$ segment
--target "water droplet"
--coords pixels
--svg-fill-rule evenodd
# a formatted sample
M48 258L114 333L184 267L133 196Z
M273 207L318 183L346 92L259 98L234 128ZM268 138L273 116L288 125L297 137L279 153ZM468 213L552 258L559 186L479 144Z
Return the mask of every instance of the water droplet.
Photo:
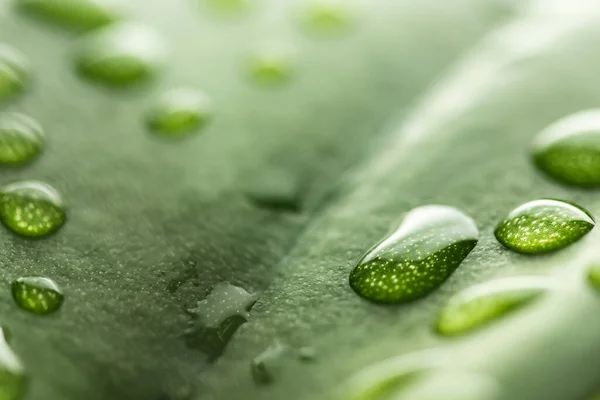
M533 159L538 168L552 178L564 184L589 188L600 187L600 109L577 112L559 120L545 129L536 136L532 145Z
M43 145L44 137L42 127L36 121L29 117L18 113L6 113L0 115L0 164L9 165L25 164L34 160L41 152Z
M44 315L52 313L58 310L62 305L64 297L62 291L54 281L46 277L32 276L28 276L19 278L12 283L12 294L15 301L22 309L38 315Z
M589 282L597 289L600 290L600 264L596 264L589 268L587 273Z
M529 202L520 206L511 212L497 227L494 232L498 241L506 247L519 253L536 254L545 253L561 249L575 242L585 235L594 227L595 223L591 216L582 208L573 204L557 200L543 199Z
M242 288L226 283L222 283L215 286L205 299L197 303L197 307L188 311L193 317L192 324L184 336L187 345L208 355L210 359L214 360L219 357L238 328L249 319L249 311L256 301L258 296L249 293Z
M302 361L307 362L311 362L315 360L317 356L317 354L316 350L312 347L302 347L297 350L298 356L298 358Z
M19 9L25 13L40 20L67 29L80 30L89 30L110 24L119 18L119 14L115 2L104 0L16 0L16 4Z
M350 284L356 293L369 300L382 303L402 303L418 299L430 293L448 278L475 246L478 241L478 230L472 219L457 209L446 206L430 205L414 209L405 216L398 229L367 252L359 261L350 275Z
M121 23L102 28L89 34L82 39L75 53L75 62L77 70L81 76L91 81L114 87L128 87L147 82L157 74L165 59L165 47L159 35L148 27L129 23Z
M290 81L293 75L293 63L291 53L285 49L273 48L269 48L255 53L250 57L248 66L251 79L256 85L269 87L280 86Z
M23 91L29 79L29 70L28 63L24 55L19 51L13 47L5 44L0 43L0 102L12 99Z
M212 112L212 105L210 100L204 93L190 89L177 89L167 92L162 96L149 114L148 121L148 126L152 132L158 135L172 138L176 137L178 138L186 136L199 130L207 123L211 116Z
M304 24L307 30L314 33L322 35L338 35L348 32L354 23L355 16L347 1L335 0L317 0L309 3L305 11L302 15Z
M2 328L0 332L0 399L5 400L17 400L22 398L26 388L27 381L24 368L20 360L7 343L7 334L6 330Z
M26 237L45 237L55 232L62 227L66 219L66 215L62 200L57 191L47 184L36 181L26 181L5 185L0 191L0 221L13 232Z
M260 207L281 211L299 212L302 207L302 201L303 183L300 178L299 175L283 169L274 168L262 172L254 178L249 180L247 186L244 190L246 195L250 201Z
M449 336L462 334L481 327L529 303L553 287L550 278L531 276L521 276L494 280L477 285L455 295L442 310L438 318L436 328L440 334Z
M250 367L252 377L255 383L260 385L272 383L275 379L277 374L282 368L282 359L291 353L291 348L277 340L259 355L252 360Z

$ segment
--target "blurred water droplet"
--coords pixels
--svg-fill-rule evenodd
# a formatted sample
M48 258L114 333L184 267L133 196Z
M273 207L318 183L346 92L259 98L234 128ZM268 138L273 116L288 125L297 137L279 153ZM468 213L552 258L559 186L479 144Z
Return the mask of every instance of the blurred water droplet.
M15 400L22 399L26 388L27 379L24 368L20 360L7 343L7 334L6 330L2 328L0 331L0 399L5 400Z
M236 15L240 14L249 10L256 1L257 0L200 0L210 9L221 14Z
M34 314L43 315L52 313L58 310L62 305L64 298L62 291L54 281L46 277L32 276L28 276L19 278L12 283L12 294L15 301L19 307Z
M45 22L53 24L62 28L77 30L88 30L107 25L117 20L119 16L118 4L114 1L104 0L16 0L16 5L20 10L29 15Z
M120 23L94 31L82 38L75 53L75 62L76 68L80 75L88 80L112 87L129 87L147 82L155 76L161 68L165 60L166 52L162 39L157 33L147 27L130 23Z
M486 325L493 321L526 305L552 288L552 282L549 278L533 276L521 276L493 280L471 287L453 296L441 312L437 320L436 329L440 334L448 336L463 334Z
M595 223L591 216L583 209L577 205L557 200L543 199L526 203L513 210L497 227L494 232L498 241L506 247L519 253L538 254L559 250L575 242L583 237L594 227Z
M292 78L294 73L293 57L290 51L282 48L270 47L258 51L251 55L248 61L248 69L252 82L259 86L268 87L277 87L289 82Z
M22 92L28 83L30 76L28 64L25 56L15 48L6 44L0 43L0 102L6 101L12 99Z
M63 225L66 219L66 214L62 200L56 190L47 184L36 181L24 181L6 185L0 189L0 221L13 232L26 237L45 237L59 230Z
M191 89L176 89L165 93L161 97L151 110L148 116L147 123L150 130L154 133L163 137L176 138L187 136L203 128L212 115L212 105L210 99L203 93L199 91Z
M297 350L298 358L302 361L307 362L311 362L316 360L317 354L316 350L312 347L302 347Z
M260 173L255 177L249 180L244 190L246 195L250 201L260 207L282 211L299 212L302 207L302 192L303 186L298 174L278 168L273 168Z
M44 139L43 129L36 121L29 117L18 113L6 113L0 115L0 164L9 165L19 165L31 162L41 153L43 147Z
M579 112L563 118L546 128L535 137L532 148L534 160L539 169L555 180L565 184L581 187L600 187L600 109Z
M282 368L283 358L291 353L291 348L278 341L276 341L259 355L253 359L250 366L252 377L255 383L260 385L272 383Z
M316 0L308 3L302 15L303 24L308 31L321 35L338 35L346 33L351 29L355 21L355 15L348 1L336 0Z
M418 299L430 293L438 287L449 277L476 245L478 241L478 230L472 219L457 209L446 206L431 205L412 209L404 218L398 229L368 251L359 261L350 274L350 284L356 293L369 300L382 303L402 303Z
M589 282L598 290L600 290L600 264L596 264L596 265L591 266L588 270L587 274Z

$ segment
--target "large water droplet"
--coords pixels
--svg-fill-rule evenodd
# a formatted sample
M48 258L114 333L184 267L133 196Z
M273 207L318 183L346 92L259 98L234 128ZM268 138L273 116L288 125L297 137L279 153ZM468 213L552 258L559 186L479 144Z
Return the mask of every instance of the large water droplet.
M282 359L287 355L291 354L292 349L288 346L277 340L259 355L252 360L250 367L252 377L255 383L260 385L272 383L275 379L278 371L282 369Z
M15 301L22 309L38 315L44 315L52 313L58 310L62 304L64 297L62 291L54 281L49 278L36 276L28 276L19 278L12 283L12 294Z
M2 328L0 331L0 399L5 400L17 400L22 398L26 388L26 377L24 368L20 360L7 343L7 334L6 330Z
M120 17L115 2L106 0L16 0L16 5L24 12L31 16L41 20L67 29L82 30L87 30L97 28L111 23Z
M29 79L29 69L27 61L24 55L19 51L13 47L5 44L0 43L0 102L11 99L23 91Z
M441 334L449 336L462 334L481 327L527 304L541 295L552 287L552 282L549 278L530 276L521 276L494 280L477 285L455 295L442 310L437 320L436 329Z
M348 1L342 0L316 0L309 3L302 15L303 23L308 31L321 35L337 35L345 33L350 30L354 22L355 16Z
M545 173L552 178L565 184L582 187L600 187L600 108L581 112L570 115L556 122L545 129L535 137L532 148L535 164Z
M292 56L288 50L275 47L263 49L250 56L248 66L250 77L254 83L260 86L271 87L280 86L290 81L294 72Z
M197 307L189 311L193 317L192 325L185 334L186 343L189 347L199 350L208 355L211 360L218 358L224 350L229 341L240 326L249 319L249 311L256 301L258 296L249 293L242 288L226 283L222 283L215 286L205 299L197 303Z
M212 105L210 99L203 93L196 90L188 89L177 89L168 92L163 95L155 105L149 114L148 119L148 126L152 132L165 137L178 138L186 136L199 130L207 123L211 116L212 112Z
M25 181L6 185L0 189L0 221L13 232L26 237L45 237L55 232L62 227L66 219L66 213L61 198L57 191L47 184L36 181Z
M42 127L36 121L29 117L18 113L6 113L0 115L0 164L9 165L15 165L28 163L35 159L41 152L43 145L44 137Z
M159 35L148 27L129 23L122 23L106 27L91 33L82 39L75 54L75 62L77 70L81 76L89 80L113 87L126 87L147 82L157 74L164 61L166 53L164 45Z
M585 210L573 204L557 200L543 199L526 203L513 210L497 227L494 232L498 241L511 250L521 253L536 254L545 253L561 249L575 242L585 235L594 227L595 223L591 216Z
M367 252L360 260L350 275L350 284L357 294L371 301L383 303L401 303L421 298L435 289L448 278L475 246L478 241L478 230L472 219L457 209L446 206L430 205L414 209L405 216L398 229Z

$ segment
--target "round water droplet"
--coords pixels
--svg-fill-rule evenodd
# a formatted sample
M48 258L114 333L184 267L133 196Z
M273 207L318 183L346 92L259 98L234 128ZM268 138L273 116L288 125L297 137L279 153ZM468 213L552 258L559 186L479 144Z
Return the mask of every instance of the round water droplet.
M522 276L498 279L474 286L454 296L442 310L437 320L436 329L440 334L449 336L462 334L481 327L527 304L552 288L552 282L548 277Z
M0 114L0 164L9 165L13 165L29 163L33 160L40 154L43 147L44 136L41 126L33 119L24 115L16 113L8 113L4 114Z
M26 388L27 381L24 368L20 360L10 347L8 343L7 331L2 327L0 337L0 383L1 381L0 398L3 400L15 400L22 399Z
M355 16L350 6L348 1L338 0L316 0L309 3L305 11L302 15L303 23L307 30L314 33L322 35L338 35L348 32L354 23Z
M543 199L526 203L513 210L497 227L494 232L498 241L506 247L519 253L538 254L559 250L575 242L584 236L594 227L595 223L591 216L585 210L573 204L557 200Z
M212 112L212 105L209 99L204 93L190 89L177 89L167 92L162 96L149 114L148 119L148 126L152 132L165 137L181 137L186 136L199 130L207 123L211 116Z
M398 229L367 252L359 261L350 275L350 284L356 293L369 300L382 303L402 303L418 299L428 294L444 282L478 243L478 230L472 219L457 209L445 206L431 205L414 209L405 216Z
M580 112L566 117L551 125L535 137L532 148L534 162L545 174L562 183L574 186L590 188L600 187L600 109Z
M29 15L45 22L53 24L62 28L78 30L89 30L110 24L119 18L119 13L116 2L105 0L16 0L16 5L20 10Z
M24 55L12 46L0 43L0 102L11 99L23 91L29 79L29 69L28 64Z
M31 276L19 278L12 283L12 294L15 301L22 309L38 315L44 315L52 313L58 310L62 305L64 297L61 290L53 280L45 277Z
M66 219L66 215L62 200L57 191L45 183L34 181L25 181L6 185L0 191L0 221L10 230L20 235L34 238L45 237L55 232L62 227Z
M291 54L287 51L273 48L264 50L256 53L250 57L248 66L250 77L255 84L262 86L280 86L290 81L293 75L293 63Z
M91 33L82 39L75 54L75 62L77 70L83 78L112 87L128 87L146 82L157 74L164 61L166 51L159 35L149 28L131 23L121 23L106 27Z

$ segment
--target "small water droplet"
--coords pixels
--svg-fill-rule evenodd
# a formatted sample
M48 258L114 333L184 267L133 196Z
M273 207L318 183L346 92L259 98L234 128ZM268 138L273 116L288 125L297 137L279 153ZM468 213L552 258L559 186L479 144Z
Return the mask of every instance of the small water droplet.
M5 329L1 327L0 332L0 380L1 384L0 391L0 398L3 400L17 400L23 397L26 388L27 378L26 380L25 370L20 360L7 343L7 333Z
M526 305L552 288L552 280L544 277L528 276L519 276L494 280L474 286L453 296L441 312L437 320L436 329L440 334L448 336L463 334L486 325L493 321Z
M36 238L48 236L61 228L66 220L66 213L61 198L57 191L47 184L36 181L24 181L6 185L0 189L0 220L4 226L17 234L28 237Z
M82 38L75 53L75 63L78 73L85 79L112 87L129 87L147 82L157 74L164 62L166 51L161 37L155 32L147 27L130 23L119 23L94 31Z
M576 113L563 118L546 128L535 137L532 147L533 159L538 168L552 178L562 183L574 186L591 188L600 187L600 108Z
M356 293L369 300L382 303L402 303L418 299L425 296L438 287L449 277L476 245L478 241L478 230L472 219L457 209L446 206L431 205L412 209L404 218L398 229L367 252L359 261L350 275L350 284Z
M29 117L18 113L6 113L0 115L0 164L9 165L19 165L28 163L34 160L41 152L43 146L44 136L42 127L36 121Z
M54 281L49 278L36 276L28 276L19 278L12 283L12 294L15 301L19 307L34 314L43 315L50 314L58 310L62 305L64 298L62 291Z
M208 121L212 114L212 105L210 100L204 93L191 89L176 89L165 93L161 97L149 114L147 122L149 129L154 133L161 136L173 138L180 138L193 133L201 129Z
M62 28L77 30L89 30L110 24L119 18L119 13L116 3L108 0L16 0L16 4L19 9L25 13L44 22L51 23Z
M298 356L298 357L301 361L308 362L312 362L316 360L317 354L316 350L312 347L308 347L304 346L306 347L302 347L297 350Z
M600 264L596 264L589 268L587 274L589 282L597 289L600 290Z
M354 24L355 16L350 6L348 1L336 0L318 0L310 2L307 6L302 16L304 25L308 31L321 35L338 35L348 32Z
M274 168L262 172L254 178L249 180L247 186L244 190L246 195L250 201L260 207L282 211L299 212L302 207L302 199L303 183L300 178L299 175L283 169Z
M277 340L259 355L253 359L250 365L251 374L255 383L260 385L269 384L275 380L276 376L282 368L282 359L291 353L291 348Z
M249 311L256 301L258 296L249 293L242 288L226 283L222 283L215 286L206 298L198 302L196 307L188 312L194 317L191 326L184 336L187 345L208 355L210 359L214 360L219 357L238 328L249 319Z
M25 56L15 48L6 44L0 43L0 102L12 99L23 91L29 79L29 70L28 63Z
M539 254L559 250L575 242L584 236L594 227L595 223L591 216L583 209L576 205L562 201L549 199L542 199L526 203L513 210L497 227L494 232L498 241L506 247L516 252L530 254Z
M290 52L284 49L272 47L261 50L250 56L248 66L250 76L253 82L259 86L270 87L280 86L290 81L294 73L293 58Z

